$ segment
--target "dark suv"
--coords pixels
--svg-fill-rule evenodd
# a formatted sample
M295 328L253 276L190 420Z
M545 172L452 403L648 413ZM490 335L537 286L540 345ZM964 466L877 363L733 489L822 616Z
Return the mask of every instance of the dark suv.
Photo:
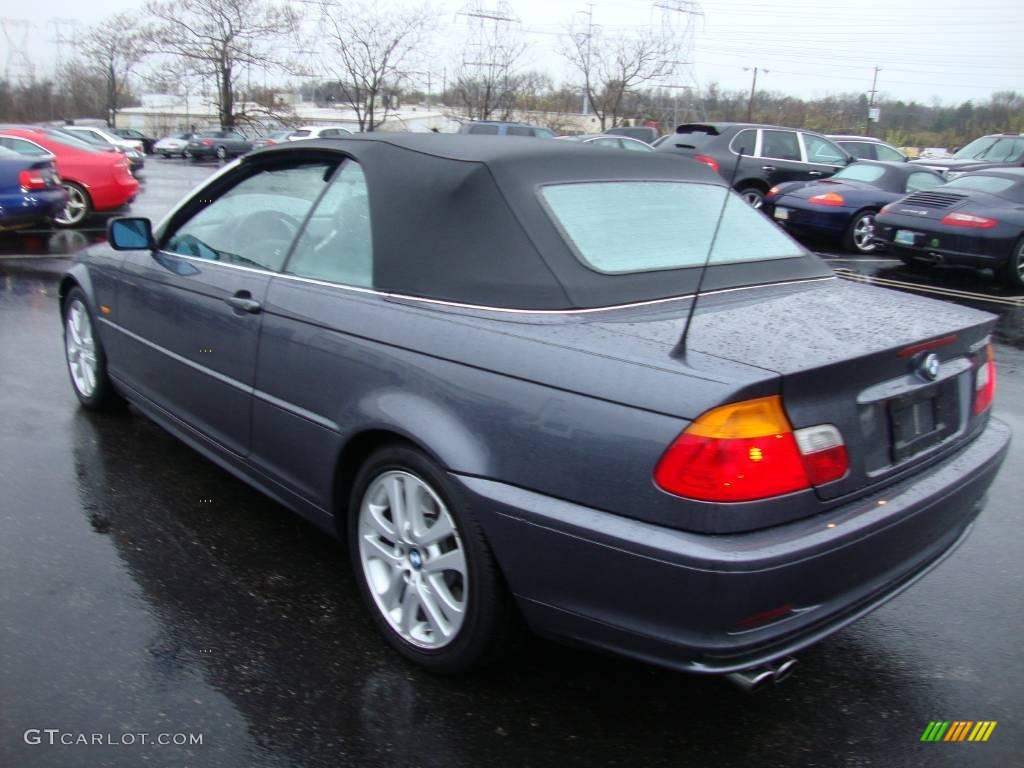
M774 186L783 182L821 179L832 175L855 159L829 139L816 133L778 126L743 123L682 124L655 147L657 151L681 154L706 164L719 173L755 208L760 208L765 194ZM741 149L744 157L737 162Z
M952 180L968 172L998 168L1019 167L1024 166L1024 134L1003 134L987 135L974 140L958 151L949 159L924 159L911 161L937 171L948 180Z
M555 133L547 128L517 122L501 121L475 121L461 125L459 132L463 134L482 135L496 135L521 136L543 138L555 138Z

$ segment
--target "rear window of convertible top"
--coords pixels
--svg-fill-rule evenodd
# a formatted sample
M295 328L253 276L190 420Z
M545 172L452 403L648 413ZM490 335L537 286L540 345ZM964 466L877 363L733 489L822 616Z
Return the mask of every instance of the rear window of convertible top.
M801 257L802 250L773 223L734 193L721 186L702 183L663 181L613 181L547 185L540 190L547 208L583 263L597 271L618 274L701 266L714 242L711 264ZM715 230L720 216L721 224L716 237Z

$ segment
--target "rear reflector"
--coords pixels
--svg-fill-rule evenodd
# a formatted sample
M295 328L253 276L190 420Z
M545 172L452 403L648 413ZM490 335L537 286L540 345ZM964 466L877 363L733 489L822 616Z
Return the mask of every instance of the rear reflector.
M990 407L994 399L996 384L996 369L993 348L990 342L986 348L976 372L975 385L974 414L980 414Z
M828 425L793 431L778 395L727 405L708 411L693 422L668 448L655 469L654 480L661 489L679 496L706 501L729 502L751 501L795 492L842 477L847 472L846 450L838 430Z

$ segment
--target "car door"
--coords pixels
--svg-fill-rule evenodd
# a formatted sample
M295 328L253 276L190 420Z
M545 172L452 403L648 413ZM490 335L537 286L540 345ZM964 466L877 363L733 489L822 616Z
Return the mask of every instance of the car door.
M806 160L805 167L806 178L815 179L826 178L835 174L849 163L851 156L834 143L820 136L800 132L800 139Z
M810 170L804 162L800 143L797 131L781 129L761 129L759 147L760 171L764 180L771 186L788 181L801 181L815 178L809 172Z
M379 352L364 339L368 327L378 320L373 313L382 299L373 292L373 251L368 187L360 164L347 159L310 216L281 275L273 276L267 298L267 311L261 336L254 405L252 463L297 495L320 507L330 494L347 399L357 400L374 367L381 364ZM324 461L310 460L317 457L332 457Z
M271 275L279 269L303 221L337 161L302 161L274 158L262 163L247 163L220 177L195 195L157 235L157 250L127 253L114 321L123 332L124 375L129 385L181 421L239 456L249 453L252 393L263 301Z
M241 133L233 132L225 132L226 144L226 148L229 154L239 155L247 153L251 148L251 144Z

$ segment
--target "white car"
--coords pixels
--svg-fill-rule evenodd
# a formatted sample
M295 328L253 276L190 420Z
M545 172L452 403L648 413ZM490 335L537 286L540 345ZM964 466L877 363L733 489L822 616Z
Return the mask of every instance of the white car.
M134 139L126 139L118 136L101 128L89 126L68 125L60 127L64 130L80 135L88 141L92 136L92 143L98 143L94 140L99 139L122 151L133 150L145 156L144 143Z
M349 129L337 126L302 126L292 132L287 141L293 141L318 138L338 138L353 135L353 132Z
M185 133L173 134L160 139L154 146L154 154L160 155L165 158L169 158L175 155L179 155L183 157L189 140L194 135L190 131Z

